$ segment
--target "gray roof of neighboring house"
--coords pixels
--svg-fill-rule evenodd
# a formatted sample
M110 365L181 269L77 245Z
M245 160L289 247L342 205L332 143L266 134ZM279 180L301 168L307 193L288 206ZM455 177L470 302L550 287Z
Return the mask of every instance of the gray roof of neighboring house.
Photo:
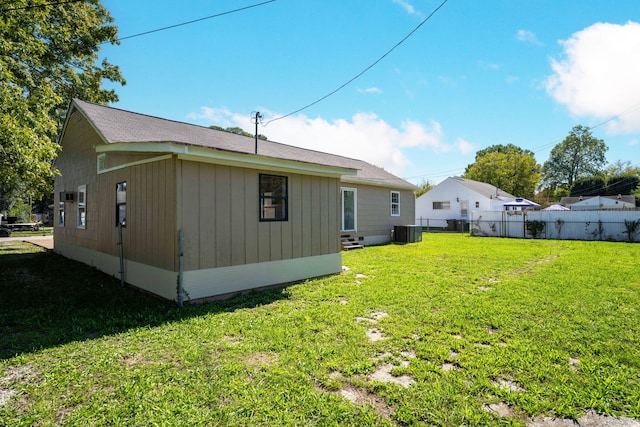
M76 106L91 123L107 143L152 142L166 142L203 147L225 151L247 154L255 154L255 141L253 137L248 137L206 127L140 114L75 99L70 108L70 114ZM288 145L271 141L258 140L258 154L267 157L348 168L357 170L357 175L348 177L348 181L367 183L405 189L418 189L414 185L382 169L364 161Z
M613 200L621 200L628 203L635 204L636 202L636 197L632 195L621 195L619 199L618 196L580 196L576 197L570 196L562 197L559 204L563 206L570 206L577 203L596 197L600 197L609 199Z
M516 197L490 184L456 176L449 178L482 195L488 198L504 197L508 198L515 199Z

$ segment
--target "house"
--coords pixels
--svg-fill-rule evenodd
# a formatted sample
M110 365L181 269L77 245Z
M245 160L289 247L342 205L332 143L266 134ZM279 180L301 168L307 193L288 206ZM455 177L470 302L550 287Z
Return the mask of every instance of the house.
M569 208L572 210L608 210L631 209L636 209L636 200L634 195L619 195L617 196L590 196L568 197L561 197L560 204Z
M455 176L446 179L427 192L416 199L416 225L431 227L452 227L452 223L461 222L468 222L470 211L499 211L504 210L504 203L514 201L516 197L499 189L493 185Z
M513 200L508 202L503 203L504 210L509 211L521 211L535 209L540 209L541 205L539 204L524 198L517 198Z
M54 250L62 255L91 265L132 285L164 298L178 302L234 295L244 291L336 273L341 270L341 234L347 233L362 245L388 242L394 225L412 224L415 212L414 185L363 161L262 140L256 145L253 138L76 100L70 105L60 140L62 151L55 162L60 174L55 181Z

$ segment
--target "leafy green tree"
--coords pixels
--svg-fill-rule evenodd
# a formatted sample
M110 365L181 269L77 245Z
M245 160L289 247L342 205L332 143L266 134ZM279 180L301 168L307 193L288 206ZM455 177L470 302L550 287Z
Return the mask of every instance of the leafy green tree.
M606 181L602 176L596 176L592 177L586 177L577 179L573 184L570 191L569 195L573 197L582 196L592 196L605 195L606 190L607 186Z
M576 125L565 139L551 150L550 157L544 164L542 170L544 185L553 190L560 188L570 189L578 178L599 175L606 162L605 155L608 148L603 140L593 137L588 127Z
M98 64L98 52L102 43L117 43L117 28L109 24L114 20L98 0L88 0L80 2L51 2L47 0L17 0L0 6L0 181L8 188L24 187L23 198L37 198L51 191L52 179L56 172L52 165L59 148L56 140L61 129L67 107L73 97L97 103L116 102L118 98L114 90L101 88L104 80L125 84L119 69L105 60Z
M417 198L429 191L435 186L428 180L424 180L424 178L421 183L418 185L420 189L416 191L416 193L415 197Z
M536 161L533 152L516 146L512 144L504 145L492 145L476 153L475 162L467 166L463 177L490 184L516 196L532 198L541 176L540 171L540 166Z
M606 167L604 171L604 175L608 178L616 176L631 176L640 177L640 167L634 166L631 161L618 160L610 164Z

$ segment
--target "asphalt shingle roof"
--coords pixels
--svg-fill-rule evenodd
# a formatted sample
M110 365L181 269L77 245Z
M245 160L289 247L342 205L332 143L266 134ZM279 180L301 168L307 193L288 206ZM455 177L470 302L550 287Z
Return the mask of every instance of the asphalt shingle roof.
M508 198L515 199L516 197L490 184L469 179L458 177L457 176L450 178L480 194L488 198L491 196L494 197L504 197Z
M164 142L195 146L246 154L255 154L255 142L254 138L217 130L205 127L146 115L83 101L75 99L71 105L79 110L93 125L107 143L129 143ZM364 161L270 141L258 140L258 155L294 161L357 169L357 176L350 176L348 180L400 188L417 189L414 185L382 169Z

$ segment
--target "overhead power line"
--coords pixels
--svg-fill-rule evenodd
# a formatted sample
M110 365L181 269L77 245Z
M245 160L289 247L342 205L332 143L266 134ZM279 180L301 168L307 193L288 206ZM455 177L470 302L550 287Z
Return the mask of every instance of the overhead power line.
M277 1L275 0L268 0L263 2L232 10L196 19L185 22L164 27L135 34L123 37L119 37L117 41L120 41L150 34L175 28L188 25L199 22L238 12L253 8L264 5L270 3ZM110 42L106 42L102 44L109 43Z
M444 0L441 4L434 9L425 19L408 34L380 57L370 65L346 82L344 83L336 89L316 100L290 113L277 117L266 122L263 126L267 126L269 123L280 120L298 113L317 104L333 95L360 77L380 62L409 38L445 5L448 0Z

